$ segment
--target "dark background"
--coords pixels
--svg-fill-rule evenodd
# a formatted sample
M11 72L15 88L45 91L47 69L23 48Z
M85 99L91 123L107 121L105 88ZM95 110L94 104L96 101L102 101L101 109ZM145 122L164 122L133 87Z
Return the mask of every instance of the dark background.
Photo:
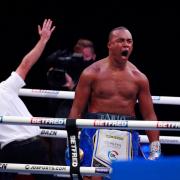
M98 59L107 56L107 46L106 48L108 34L111 29L118 26L126 26L132 33L134 40L134 49L131 60L138 68L146 74L150 82L152 95L169 96L180 96L180 90L179 83L180 79L179 56L180 40L179 15L178 8L157 6L142 8L134 8L127 6L120 6L116 4L112 4L105 7L101 6L97 6L84 1L84 4L71 4L72 2L65 4L61 3L64 1L36 1L7 1L1 6L4 11L1 15L1 33L1 37L0 80L5 79L18 65L25 54L34 46L38 39L37 25L42 23L45 18L51 18L56 26L56 29L47 45L43 54L37 64L33 67L28 76L26 81L27 85L26 88L38 88L45 89L49 87L47 86L46 73L47 69L44 60L46 56L59 48L72 48L77 39L81 37L89 38L94 42ZM179 111L180 107L172 105L155 105L155 109L159 120L179 121ZM35 98L27 98L23 97L31 113L35 116L48 116L47 99ZM178 154L180 149L178 145L163 145L164 153L168 155L174 154ZM179 135L179 131L162 131L161 135Z

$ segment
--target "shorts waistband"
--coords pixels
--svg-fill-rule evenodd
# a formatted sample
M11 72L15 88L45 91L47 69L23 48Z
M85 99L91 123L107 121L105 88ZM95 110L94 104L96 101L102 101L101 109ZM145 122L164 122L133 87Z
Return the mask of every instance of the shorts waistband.
M85 118L93 119L93 118L105 120L136 120L136 117L134 116L124 115L120 114L108 113L101 112L95 113L91 113L89 112L85 114Z
M13 141L4 146L3 149L6 148L8 148L13 147L26 145L32 143L32 142L40 140L40 137L39 136L35 136L24 140L20 140L18 141L19 140Z

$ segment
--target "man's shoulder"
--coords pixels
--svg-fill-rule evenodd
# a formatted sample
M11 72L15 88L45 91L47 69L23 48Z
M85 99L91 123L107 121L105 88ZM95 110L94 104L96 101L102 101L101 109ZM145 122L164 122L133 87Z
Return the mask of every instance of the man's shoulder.
M23 80L19 74L15 71L13 71L9 77L5 80L0 83L0 88L6 89L8 91L15 91L16 89L16 92L20 90L19 89L23 87L25 84L24 80Z
M140 80L147 80L147 76L133 64L131 63L130 62L130 67L132 72L134 75L135 76Z
M99 59L101 60L97 60L97 61L93 63L85 69L88 71L97 72L100 70L100 67L101 69L104 63L104 59Z
M84 69L82 74L85 76L92 76L93 74L93 76L99 72L101 65L101 60L99 60L95 62Z

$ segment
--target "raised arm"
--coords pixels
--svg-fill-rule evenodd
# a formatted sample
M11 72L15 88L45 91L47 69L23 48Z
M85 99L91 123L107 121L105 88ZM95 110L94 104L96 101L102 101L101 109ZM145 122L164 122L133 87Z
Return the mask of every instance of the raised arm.
M55 27L54 25L52 28L52 20L50 19L45 19L43 23L42 28L38 24L38 32L40 36L40 38L36 45L35 46L29 53L25 55L20 64L17 68L16 71L22 78L24 81L26 77L26 76L31 68L37 61L41 55L46 45L46 44L50 38L53 31L54 31Z
M144 76L141 81L140 86L140 90L138 98L140 109L141 114L144 120L148 120L157 121L157 117L154 110L151 93L150 92L149 83L148 79ZM148 136L150 144L150 155L149 159L155 159L159 157L161 153L161 149L159 141L159 134L160 134L158 130L153 130L155 131L150 130L146 131L146 132Z

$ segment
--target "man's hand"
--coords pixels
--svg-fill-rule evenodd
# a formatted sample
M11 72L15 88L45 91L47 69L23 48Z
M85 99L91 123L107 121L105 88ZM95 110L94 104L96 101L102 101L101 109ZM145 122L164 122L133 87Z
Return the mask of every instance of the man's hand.
M71 77L68 73L65 73L66 83L61 87L65 87L69 89L70 90L72 90L73 89L75 85Z
M150 160L155 160L159 158L161 154L161 145L159 141L154 141L150 143L150 154L148 158Z
M39 24L38 26L38 32L40 36L40 38L44 40L46 43L48 41L51 35L55 28L55 26L52 27L52 20L50 19L45 19L42 26L42 29Z
M48 19L49 20L45 19L43 23L42 29L38 24L38 32L40 36L40 40L39 40L31 51L25 55L20 64L17 68L16 71L21 77L24 81L25 79L27 74L33 65L37 62L43 51L46 45L46 44L50 38L53 31L54 31L55 27L56 26L51 27L52 25L52 20Z

